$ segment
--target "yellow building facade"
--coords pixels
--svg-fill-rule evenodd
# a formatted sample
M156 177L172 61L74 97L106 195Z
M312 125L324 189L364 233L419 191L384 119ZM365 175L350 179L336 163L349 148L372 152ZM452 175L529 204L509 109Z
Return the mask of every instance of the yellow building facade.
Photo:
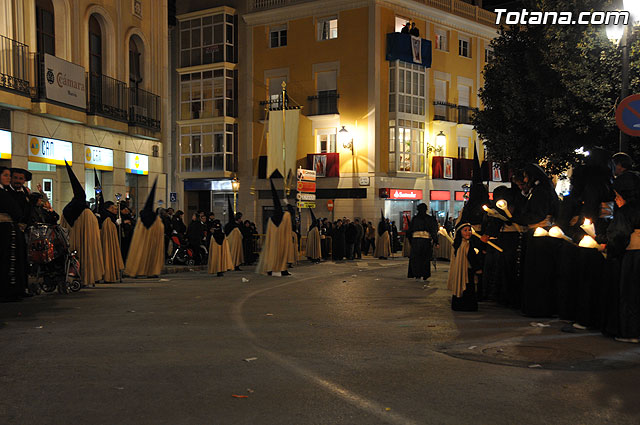
M482 86L482 70L490 56L489 43L497 34L494 14L460 0L317 1L305 2L256 0L249 2L249 10L243 15L245 43L241 49L241 65L248 68L239 86L248 92L242 96L240 137L247 152L240 152L241 208L255 213L258 222L270 205L265 192L268 182L260 172L266 150L268 123L265 109L279 110L278 88L284 80L288 105L301 105L296 164L304 169L317 165L322 172L322 160L316 160L314 154L329 154L331 176L318 178L315 215L323 217L362 217L376 222L383 208L387 217L397 222L408 212L412 215L418 202L431 202L431 208L441 215L457 213L463 203L454 201L466 180L454 180L453 176L433 178L433 157L471 160L476 144L482 161L484 151L470 122L474 109L479 107L478 89ZM390 36L397 37L407 21L415 23L422 45L430 44L431 65L426 66L415 58L388 60ZM334 202L333 216L326 206L329 199ZM251 189L249 196L244 196L247 184Z
M0 100L2 165L27 169L33 173L32 190L40 185L51 200L54 209L60 213L72 195L64 165L65 160L71 162L75 173L84 185L88 200L95 196L95 173L101 181L105 200L115 201L116 193L129 200L136 213L141 208L155 178L159 176L156 200L166 200L165 142L169 133L170 111L168 103L168 14L166 1L142 0L85 1L81 0L1 0L0 5L0 56Z

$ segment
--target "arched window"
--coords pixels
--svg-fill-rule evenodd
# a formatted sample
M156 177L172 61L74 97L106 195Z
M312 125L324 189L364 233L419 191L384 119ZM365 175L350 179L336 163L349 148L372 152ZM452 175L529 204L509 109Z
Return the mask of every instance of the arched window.
M102 29L95 15L91 15L89 22L89 61L90 75L98 77L102 75L103 66L102 64L103 60L102 49Z
M142 42L137 35L132 35L129 42L129 86L137 90L142 87L143 76L142 74L143 60L142 53L143 51L142 46Z
M42 54L47 53L55 56L55 31L54 8L51 0L36 0L36 24L37 46L37 51Z

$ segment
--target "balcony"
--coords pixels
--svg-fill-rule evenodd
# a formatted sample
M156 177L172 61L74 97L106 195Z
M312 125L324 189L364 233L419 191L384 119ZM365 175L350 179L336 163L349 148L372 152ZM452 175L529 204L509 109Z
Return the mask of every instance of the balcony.
M89 78L89 93L88 114L93 115L100 115L112 119L127 122L128 118L128 103L127 88L124 82L114 79L105 75L91 75Z
M0 35L0 87L8 89L17 92L26 96L30 95L29 73L28 66L28 46L6 37Z
M475 114L478 110L477 108L473 108L466 106L458 106L458 118L457 120L458 124L473 125L473 119Z
M458 105L440 101L434 101L434 121L442 121L452 123L457 123L458 117Z
M272 111L282 111L283 107L282 96L278 95L279 96L274 95L271 99L259 102L260 110L259 121L266 121L268 118L268 113ZM291 100L288 95L285 95L284 108L288 110L291 109L300 109L301 107Z
M160 97L156 95L141 89L133 87L129 87L129 126L137 126L149 129L153 131L160 131L161 115Z
M339 95L336 91L328 91L324 92L321 92L317 95L308 97L309 105L308 116L327 115L335 115L339 114L337 106Z

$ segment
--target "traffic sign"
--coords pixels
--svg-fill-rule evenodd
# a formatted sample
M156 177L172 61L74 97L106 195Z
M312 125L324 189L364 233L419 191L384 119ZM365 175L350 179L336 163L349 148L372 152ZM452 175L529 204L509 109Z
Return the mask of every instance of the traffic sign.
M630 96L629 96L622 100L616 110L616 122L621 131L632 136L640 136L640 94L635 94Z
M299 201L297 203L297 208L314 208L316 207L316 203L315 202Z
M170 192L170 202L177 202L177 193L175 192Z
M299 181L297 184L297 191L300 192L315 192L316 190L316 183L314 182Z
M327 203L327 207L329 212L333 211L334 207L334 201L332 200L328 200Z
M298 192L297 195L297 199L301 201L314 201L316 200L316 196L315 193L310 193Z
M301 168L297 170L297 178L298 180L315 182L316 180L316 171L303 169L301 169Z

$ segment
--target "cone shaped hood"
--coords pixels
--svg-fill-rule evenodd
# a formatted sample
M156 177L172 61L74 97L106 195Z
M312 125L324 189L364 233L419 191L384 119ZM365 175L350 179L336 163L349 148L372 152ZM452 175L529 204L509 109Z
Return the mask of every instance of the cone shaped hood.
M383 235L385 231L388 231L385 218L384 215L382 208L381 211L381 220L378 226L377 232L378 230L378 235L381 236Z
M142 222L146 228L150 228L153 224L157 216L157 214L154 209L155 194L157 182L157 176L156 178L147 198L147 199L143 208L140 212L140 217Z
M482 173L481 166L479 160L477 148L477 142L474 146L473 168L472 173L472 183L482 183Z
M311 223L310 228L318 226L319 223L318 222L316 218L312 208L307 209L309 210L311 218Z
M236 221L235 212L233 208L233 205L230 198L229 197L227 198L228 204L228 221L226 225L224 227L224 232L227 236L232 232L234 228L238 227L238 225Z
M270 179L271 190L274 207L274 213L271 219L276 226L279 226L282 220L283 212L279 196L276 190L272 179Z
M84 190L69 164L65 161L67 171L73 191L74 196L70 202L63 208L63 216L70 226L72 226L83 211L88 208L86 201L86 195Z

